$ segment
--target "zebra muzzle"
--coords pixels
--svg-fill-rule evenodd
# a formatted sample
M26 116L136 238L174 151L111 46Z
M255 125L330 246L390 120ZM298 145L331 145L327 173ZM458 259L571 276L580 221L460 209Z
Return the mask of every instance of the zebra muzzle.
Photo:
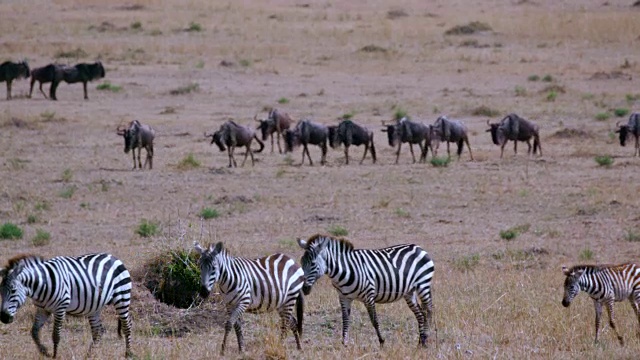
M9 324L13 322L14 318L14 317L4 312L3 312L1 313L0 314L0 321L5 324Z
M302 290L304 295L309 295L310 291L311 293L312 286L306 285L307 284L303 285Z
M210 292L205 286L201 286L199 293L202 298L207 298L209 296Z

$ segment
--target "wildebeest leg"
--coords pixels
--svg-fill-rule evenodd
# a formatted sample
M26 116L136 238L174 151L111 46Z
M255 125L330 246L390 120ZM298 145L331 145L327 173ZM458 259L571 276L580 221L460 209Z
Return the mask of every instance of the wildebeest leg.
M361 159L360 163L361 165L364 161L369 150L369 143L367 143L369 142L365 143L365 148L362 159Z
M412 156L413 162L414 163L416 162L414 153L413 148L413 144L409 143L410 148L410 152Z
M87 89L87 82L85 81L83 81L84 98L86 100L88 100Z
M528 146L528 154L531 154L532 148L530 141L531 140L527 140L526 142Z
M401 149L401 144L403 143L399 142L396 153L396 159L395 164L398 164L399 160L400 153Z
M446 141L447 147L447 152L449 158L450 156L450 144L449 140Z
M271 153L275 152L274 151L274 137L273 132L270 136L271 140ZM279 145L279 137L278 139L278 147ZM276 135L278 135L277 133Z
M246 150L244 158L242 163L241 166L244 167L246 161L250 153L252 161L252 166L254 165L253 156L253 155L250 148L250 144L246 146Z
M46 100L47 98L48 100L48 98L42 87L43 87L43 83L41 82L40 81L39 88L40 92L42 93Z
M142 146L138 147L138 165L139 169L142 169L141 156L142 147L140 147Z
M144 164L143 169L147 167L147 163L149 164L149 168L151 171L152 167L153 148L152 146L147 146L145 147L146 153L146 159Z
M229 163L228 167L230 168L234 166L237 167L233 154L233 152L234 146L230 145L232 146L229 146L227 150L228 150Z
M132 170L135 170L136 168L136 162L135 153L135 149L136 148L132 149L132 156L133 162L133 166Z
M514 154L517 155L517 144L518 140L514 140Z
M282 151L280 143L281 132L279 129L277 132L277 143L278 149L280 154L282 154ZM273 151L273 142L272 144L272 153Z
M33 97L32 96L32 93L35 82L36 81L35 78L32 77L30 84L30 91L28 97L29 98ZM39 84L42 85L42 83Z
M11 81L10 79L6 81L7 93L7 100L10 100L11 98L11 89L12 79Z
M464 141L465 141L470 154L470 158L473 162L473 159L474 161L468 138L465 138ZM459 155L460 158L460 153L462 152L462 148L463 146L464 145L460 144Z
M324 143L321 146L322 153L321 160L321 165L325 165L326 163L327 145L328 144Z
M640 156L640 145L639 141L640 139L640 135L635 135L635 147L634 156Z
M506 146L507 142L506 140L501 146L501 154L500 158L502 159L503 158L504 148Z
M349 163L349 147L347 146L345 146L344 150L346 161L346 165L350 164ZM364 156L362 160L360 163L362 164L363 159L364 161ZM365 154L366 156L366 151Z
M50 87L50 94L49 98L54 101L57 100L56 95L56 90L60 82L54 79Z
M304 154L306 151L307 157L309 160L310 166L313 166L313 164L312 160L310 156L310 152L307 144L304 144L303 157L304 160Z

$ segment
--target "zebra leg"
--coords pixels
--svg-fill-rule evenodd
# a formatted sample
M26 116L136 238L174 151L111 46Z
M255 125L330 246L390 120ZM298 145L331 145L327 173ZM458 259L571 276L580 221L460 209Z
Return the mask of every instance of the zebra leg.
M242 351L244 340L242 330L242 319L240 316L234 325L234 329L236 336L239 349Z
M89 322L91 327L92 339L93 341L89 348L88 354L91 354L93 346L98 343L101 339L102 335L105 331L104 327L101 321L100 314L99 312L89 316Z
M620 335L615 325L614 320L614 301L613 299L609 299L605 304L608 312L609 318L609 323L611 327L614 331L620 343L620 345L624 345L623 337Z
M244 347L243 338L241 328L241 324L238 322L241 316L245 309L243 306L239 305L234 308L230 307L228 310L229 316L229 320L225 324L225 331L221 348L221 356L224 356L228 334L230 333L232 326L235 329L238 342L239 351L242 352Z
M35 317L31 332L32 338L38 348L39 352L45 356L49 357L50 356L46 347L41 343L39 333L41 328L47 321L50 315L50 313L44 309L38 308Z
M427 336L427 326L424 312L418 304L417 299L415 292L409 295L405 295L405 300L407 304L411 310L414 314L418 322L419 336L419 344L424 347L426 346Z
M375 308L375 304L372 300L369 304L365 304L371 321L376 331L380 345L383 346L384 344L384 340L381 335L379 328L379 325Z
M639 325L640 323L640 302L637 298L633 297L630 300L632 306L634 310L636 317L638 319ZM639 328L636 333L637 337L640 338L640 328Z
M280 314L281 320L282 320L281 325L281 339L285 340L288 330L291 330L293 333L296 341L297 349L301 350L300 338L298 332L297 321L292 314L293 310L293 303L291 306L287 306Z
M343 328L342 334L343 340L343 345L347 346L348 340L348 336L350 324L350 316L352 300L345 298L341 297L340 302L342 314Z
M65 313L63 309L61 312L57 313L54 314L53 339L53 344L54 348L53 353L53 358L56 358L58 346L60 341L60 333L63 321L64 321Z
M601 322L602 308L602 303L598 302L599 301L594 301L595 313L595 343L598 343L599 337L599 330Z
M131 322L131 318L128 311L128 305L122 310L118 310L119 314L118 329L118 336L121 337L124 331L126 350L125 357L130 358L134 356L131 350L131 331L132 327ZM121 314L120 311L124 311Z

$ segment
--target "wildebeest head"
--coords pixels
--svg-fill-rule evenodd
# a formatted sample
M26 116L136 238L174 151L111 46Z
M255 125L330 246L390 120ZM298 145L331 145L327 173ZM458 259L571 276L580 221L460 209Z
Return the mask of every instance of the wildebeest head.
M397 124L391 125L387 125L383 123L384 129L383 127L382 132L386 132L387 134L389 145L392 147L396 146L397 143L399 139L398 126Z
M626 146L626 139L629 132L629 126L627 125L619 125L619 123L616 124L617 128L616 133L619 133L619 137L620 145L622 146Z
M140 122L137 120L133 120L130 124L128 128L124 128L118 127L117 134L124 137L125 143L124 152L127 153L132 149L138 147L138 136L140 129Z
M300 145L300 134L296 131L288 129L284 132L285 152L291 152L295 149L294 148Z
M328 134L329 144L331 148L334 148L340 145L339 141L338 126L328 126Z
M17 63L17 77L20 78L26 78L30 76L30 70L28 64L26 60Z
M223 140L223 130L219 130L211 134L209 134L205 133L205 137L211 137L211 145L215 143L218 147L221 152L226 150L226 147Z
M253 119L260 123L256 129L256 130L260 130L262 136L262 140L265 141L267 140L268 136L276 130L276 121L270 118L266 119L257 119L257 115L253 117L255 118Z
M91 78L95 79L104 78L106 74L105 75L105 70L101 62L97 60L97 62L91 65Z
M495 145L501 145L498 132L500 124L501 123L490 123L487 119L487 124L490 128L486 130L486 132L490 132L492 140Z

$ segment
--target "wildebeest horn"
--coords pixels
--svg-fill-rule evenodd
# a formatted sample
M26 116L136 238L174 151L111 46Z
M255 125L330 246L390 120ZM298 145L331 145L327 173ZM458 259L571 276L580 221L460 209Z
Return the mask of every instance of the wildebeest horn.
M490 126L491 126L490 121L491 120L487 119L487 125Z
M261 122L261 120L257 119L257 114L254 115L254 120L257 122Z
M124 135L126 128L125 130L122 126L118 126L116 130L117 130L117 135Z
M621 121L617 121L616 123L616 127L620 127L620 124L619 126L620 122Z
M204 137L211 137L214 135L212 134L207 134L206 130L204 133Z

